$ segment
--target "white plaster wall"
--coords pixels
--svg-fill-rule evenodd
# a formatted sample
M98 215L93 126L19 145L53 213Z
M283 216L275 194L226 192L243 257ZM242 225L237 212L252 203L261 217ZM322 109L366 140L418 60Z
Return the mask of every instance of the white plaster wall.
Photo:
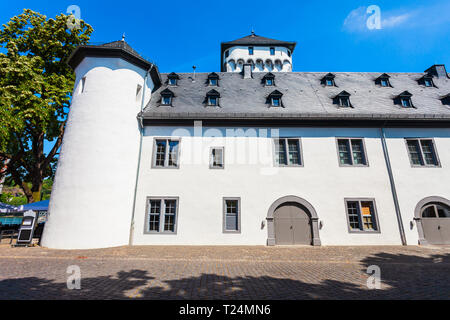
M144 85L145 71L119 58L93 58L89 57L84 59L76 69L76 85L63 142L50 203L48 221L45 228L42 243L45 247L65 249L83 249L119 246L128 244L138 156L139 140L138 123L136 117L140 109L140 103L136 98L137 85ZM150 97L150 93L153 86L150 79L147 83L146 102ZM84 92L81 92L80 84L82 77L86 77Z
M284 47L275 47L275 55L270 55L270 47L260 47L254 46L254 54L249 56L248 48L251 46L236 46L228 49L229 55L226 59L224 55L224 60L227 66L227 72L240 72L243 70L238 67L238 60L242 59L246 63L250 58L256 64L257 59L261 59L264 64L262 70L258 68L254 68L254 72L292 72L292 54L290 58L288 55L288 49ZM281 71L276 68L271 68L266 64L266 60L270 60L274 66L276 60L280 60L282 65ZM232 60L235 63L228 63Z
M401 245L399 229L381 142L380 129L348 128L282 128L278 134L283 137L302 137L303 168L273 168L272 139L263 133L247 139L244 132L237 133L237 137L215 139L201 136L193 137L193 128L153 127L147 127L144 139L136 209L136 225L133 244L140 245L265 245L268 237L267 225L261 230L261 223L266 220L269 207L279 198L290 195L298 196L312 204L324 225L319 234L323 245ZM398 186L400 203L406 224L417 202L426 196L437 195L449 197L448 191L450 148L450 130L428 131L429 135L434 135L442 165L441 169L411 169L403 137L412 135L413 131L391 131L402 138L388 138L388 144ZM176 235L144 234L146 200L148 196L156 197L179 196L178 231ZM354 234L348 232L344 198L375 198L381 233L370 233ZM181 137L181 169L151 169L151 163L154 137ZM339 167L335 137L364 137L369 167ZM222 197L241 197L242 234L222 234ZM211 146L225 146L225 170L209 170L209 151ZM243 153L252 154L262 153L262 160L252 163L248 156L240 162L236 155ZM409 244L417 244L417 229L410 230L406 227ZM224 129L214 129L224 135ZM427 176L430 172L434 174L432 179ZM416 133L423 136L423 130ZM200 160L194 157L201 154ZM249 152L253 147L256 152ZM416 179L410 178L411 173Z
M387 142L397 190L401 212L407 240L409 245L418 245L418 233L415 221L411 229L411 222L413 222L415 208L419 201L427 197L434 196L439 196L450 200L450 129L386 129ZM433 138L441 166L439 167L411 167L404 137L411 138Z

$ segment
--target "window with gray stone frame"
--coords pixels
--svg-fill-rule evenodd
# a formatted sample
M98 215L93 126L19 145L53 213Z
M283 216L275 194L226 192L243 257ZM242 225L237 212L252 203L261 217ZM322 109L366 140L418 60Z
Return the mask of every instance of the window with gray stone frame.
M179 201L177 197L147 197L146 215L145 228L144 233L149 234L177 234L178 207L178 203Z
M408 151L410 162L412 167L439 167L440 164L433 138L432 139L407 138L405 139Z
M275 166L284 167L298 167L303 166L303 163L301 147L301 138L274 138L274 158Z
M360 138L337 138L336 141L338 153L339 163L340 166L367 166L368 164L366 151L365 146L364 139Z
M241 233L241 202L240 198L223 198L223 233Z
M224 169L224 147L213 147L211 148L210 157L210 169Z
M346 208L347 214L348 228L350 233L359 233L363 232L368 233L379 233L380 231L377 212L376 210L375 199L357 198L355 199L345 199Z
M155 138L154 143L152 165L153 168L162 168L175 169L179 168L180 141L179 139L159 138Z

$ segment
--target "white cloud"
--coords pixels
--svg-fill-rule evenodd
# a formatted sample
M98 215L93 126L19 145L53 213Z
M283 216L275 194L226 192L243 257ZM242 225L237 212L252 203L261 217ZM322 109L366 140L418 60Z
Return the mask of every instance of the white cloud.
M411 16L411 14L404 14L396 16L391 16L385 19L382 19L381 23L381 27L384 28L390 28L395 27L402 24L408 20Z

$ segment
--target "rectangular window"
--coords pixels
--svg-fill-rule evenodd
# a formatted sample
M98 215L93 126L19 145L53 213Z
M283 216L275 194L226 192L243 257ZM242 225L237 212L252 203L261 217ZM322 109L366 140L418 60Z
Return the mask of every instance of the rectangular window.
M411 100L408 98L401 98L401 102L403 107L411 107Z
M428 79L425 79L424 82L426 87L432 87L432 81Z
M224 167L224 148L222 147L213 147L212 149L211 147L210 164L210 169L223 169Z
M367 166L367 158L364 144L363 139L339 138L337 140L338 154L339 158L339 162L341 166Z
M177 79L175 78L169 78L169 85L176 86L177 84Z
M281 106L280 105L280 98L272 98L272 106L277 107Z
M275 55L275 49L276 48L272 47L270 49L270 55Z
M407 147L410 159L410 161L412 166L428 166L435 167L440 165L437 154L435 148L433 139L406 139Z
M224 207L223 210L223 233L241 233L241 219L240 214L241 216L240 205L240 198L224 198L223 203Z
M378 221L377 215L375 207L375 201L372 199L345 199L346 204L348 223L349 228L350 232L379 232Z
M249 53L249 55L253 55L254 53L254 48L253 47L249 47L248 49Z
M212 86L217 86L217 79L209 79L209 85Z
M301 145L300 138L284 138L280 139L274 139L275 165L278 166L302 166Z
M208 97L208 105L211 106L217 106L218 104L218 98L216 97Z
M266 86L272 86L273 84L273 80L271 79L266 79Z
M153 168L179 168L179 147L180 141L171 139L155 139L153 159Z
M381 82L381 86L384 87L388 87L388 81L386 79L382 79Z
M178 203L178 198L148 198L147 213L147 221L146 226L145 233L174 234L177 232L177 225Z
M350 107L350 101L348 97L340 97L339 100L339 105L342 107Z
M162 104L165 105L171 105L172 99L172 97L170 96L163 96L162 100Z
M327 79L326 81L326 85L329 86L334 86L334 81L331 79Z

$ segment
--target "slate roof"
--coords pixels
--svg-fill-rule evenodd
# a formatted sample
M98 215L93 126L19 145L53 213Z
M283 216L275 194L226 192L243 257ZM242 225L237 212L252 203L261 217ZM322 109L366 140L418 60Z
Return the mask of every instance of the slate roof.
M251 33L253 34L232 41L226 42L221 42L222 49L228 48L234 46L245 45L264 46L268 46L272 45L277 46L283 46L289 48L292 52L295 48L296 42L277 40L264 37Z
M444 105L440 99L450 93L450 78L433 78L437 87L425 87L418 84L417 79L423 76L423 73L389 73L392 87L381 87L374 82L383 73L353 73L345 72L335 73L336 87L322 86L321 79L328 73L312 72L275 73L275 86L265 86L260 83L266 73L253 73L252 79L244 79L241 73L219 73L220 79L218 88L207 86L208 73L197 73L193 83L191 73L179 73L178 86L170 86L175 95L172 107L159 106L160 94L167 86L162 86L153 93L153 97L142 113L144 119L299 119L363 119L368 120L393 119L406 120L410 119L423 120L450 120L450 106ZM404 108L394 104L394 98L405 91L411 92L414 108ZM204 103L207 92L216 89L220 94L220 107L207 107ZM338 107L333 102L333 98L344 90L350 94L351 108ZM271 107L267 102L267 96L275 90L280 91L283 95L282 99L284 108ZM167 78L167 74L162 74L163 84Z

